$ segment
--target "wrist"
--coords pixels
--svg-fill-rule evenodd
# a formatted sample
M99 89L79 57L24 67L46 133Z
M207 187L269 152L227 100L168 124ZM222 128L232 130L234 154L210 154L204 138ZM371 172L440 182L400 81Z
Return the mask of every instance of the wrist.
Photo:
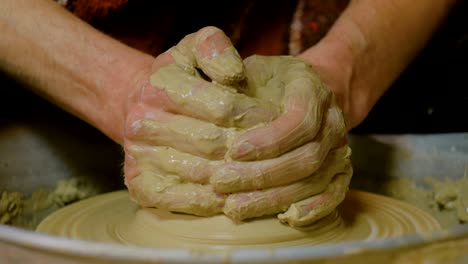
M16 12L0 12L0 23L3 35L0 41L0 69L13 76L29 87L36 93L93 126L118 143L123 143L123 131L125 119L125 108L128 95L138 84L146 72L151 69L152 57L127 46L120 42L96 30L51 1L17 1L9 0L4 3L5 10L14 9ZM42 18L47 13L47 19Z
M371 106L367 103L369 98L363 89L358 89L353 83L353 76L355 76L355 61L358 56L359 48L350 46L344 39L331 36L327 36L314 46L307 50L299 56L308 63L311 64L334 94L337 102L343 111L345 117L347 129L350 130L362 121L370 110Z
M129 105L129 99L132 94L140 90L144 83L148 81L151 73L151 68L154 58L149 55L143 54L137 51L138 54L135 54L131 57L121 59L123 63L114 67L114 71L108 79L105 90L107 95L102 98L104 100L101 105L106 105L106 109L102 109L101 113L93 113L96 115L102 115L102 119L97 122L96 127L113 140L119 144L123 144L125 123Z
M424 45L455 1L450 0L433 3L421 3L416 5L407 0L395 1L352 1L338 19L324 38L315 46L306 51L302 56L313 65L317 65L317 69L325 81L335 93L347 119L347 128L351 129L363 121L374 105L401 73ZM423 26L419 21L424 21Z

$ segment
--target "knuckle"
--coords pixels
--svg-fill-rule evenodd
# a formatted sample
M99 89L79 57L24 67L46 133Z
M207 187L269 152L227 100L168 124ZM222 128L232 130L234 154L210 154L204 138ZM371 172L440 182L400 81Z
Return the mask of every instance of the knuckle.
M232 115L234 108L236 100L235 100L234 96L233 96L229 94L225 94L216 102L214 102L208 105L208 109L211 116L211 119L217 124L231 126L232 124Z
M222 31L220 28L213 26L206 26L202 28L197 32L197 34L202 35L209 36Z

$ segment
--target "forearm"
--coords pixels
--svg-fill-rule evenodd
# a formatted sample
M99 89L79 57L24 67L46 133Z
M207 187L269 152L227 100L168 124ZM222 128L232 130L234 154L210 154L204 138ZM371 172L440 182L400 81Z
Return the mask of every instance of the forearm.
M147 72L151 67L152 57L137 51L99 32L77 18L50 0L2 0L0 11L0 70L7 72L33 88L34 91L97 128L114 140L121 143L125 116L125 103L128 93Z
M339 71L341 76L338 80L331 78L330 85L336 94L352 128L363 120L380 97L422 48L449 11L455 0L428 1L390 0L377 1L369 0L353 0L328 33L317 45L304 52L301 56L324 72ZM332 73L334 77L338 73ZM324 76L326 80L330 76Z

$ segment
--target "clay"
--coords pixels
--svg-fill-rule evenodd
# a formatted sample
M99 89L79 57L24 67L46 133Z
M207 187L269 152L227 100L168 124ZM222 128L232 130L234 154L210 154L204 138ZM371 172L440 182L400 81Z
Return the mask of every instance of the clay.
M98 189L89 182L79 178L70 178L72 179L61 180L58 182L56 188L50 194L51 198L57 205L61 207L70 203L84 199L92 196L98 193Z
M310 226L303 228L292 228L282 224L274 217L261 218L241 223L237 223L223 215L208 217L200 217L184 214L179 214L153 208L141 208L130 200L127 191L120 191L104 194L69 205L52 214L38 226L37 232L90 241L98 241L159 248L186 248L202 253L211 253L239 247L250 247L272 248L299 245L311 245L356 240L373 240L394 237L414 233L428 233L441 228L436 220L422 211L408 204L389 198L365 192L351 190L338 209Z
M404 178L387 180L386 182L373 183L367 180L356 185L360 185L367 186L362 189L371 190L377 190L381 194L387 195L411 204L421 209L430 214L438 220L442 227L449 227L461 223L468 222L467 214L468 210L468 179L464 178L456 179L449 179L439 180L432 177L426 177L424 180L427 187L419 185L409 179Z
M23 196L21 213L11 220L11 225L22 227L28 229L33 229L37 226L39 222L52 212L60 208L58 204L54 203L50 192L44 189L40 188L34 192L29 196Z
M12 219L16 218L20 213L22 210L23 204L22 199L23 201L23 196L21 193L17 192L9 192L5 191L1 193L0 200L0 224L7 224L11 223Z
M14 192L2 191L0 198L0 223L28 229L35 229L41 220L53 212L64 206L82 199L88 198L99 193L100 189L89 181L81 177L59 180L53 190L49 190L44 188L39 188L30 195L26 195L19 192Z
M467 179L452 180L448 179L443 181L439 181L433 178L427 178L430 188L418 187L415 183L408 179L399 179L380 183L378 188L371 188L391 197L403 201L421 209L436 219L440 224L444 228L465 222L462 213L468 208L462 206L468 192ZM1 223L28 229L35 229L41 220L61 207L52 201L51 191L47 191L42 189L39 189L29 196L18 192L13 192L3 191L0 196L0 215ZM438 188L447 189L448 186L456 186L451 193L457 193L457 199L451 203L460 206L454 207L437 203L436 194ZM90 184L95 190L84 198L91 196L99 190L99 188ZM10 207L13 211L4 210ZM83 185L77 184L78 189ZM23 209L26 203L26 210ZM437 190L434 185L438 186Z
M193 183L183 183L179 181L177 176L162 175L157 172L145 172L132 180L132 188L129 189L133 200L137 201L142 206L153 207L156 203L160 209L176 212L184 212L204 216L214 215L222 212L224 201L224 196L216 194L210 185L204 185Z
M455 210L458 218L461 222L468 222L468 178L459 179L461 180L445 179L443 182L437 181L431 178L426 179L433 187L433 192L434 198L438 205L440 209L445 210Z

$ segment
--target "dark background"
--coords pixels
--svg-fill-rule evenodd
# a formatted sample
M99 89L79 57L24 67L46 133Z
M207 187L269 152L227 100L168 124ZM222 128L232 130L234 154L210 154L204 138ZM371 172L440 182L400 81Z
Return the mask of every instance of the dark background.
M433 37L427 46L380 100L363 123L353 131L357 133L431 133L468 132L468 1L459 1L440 29Z

